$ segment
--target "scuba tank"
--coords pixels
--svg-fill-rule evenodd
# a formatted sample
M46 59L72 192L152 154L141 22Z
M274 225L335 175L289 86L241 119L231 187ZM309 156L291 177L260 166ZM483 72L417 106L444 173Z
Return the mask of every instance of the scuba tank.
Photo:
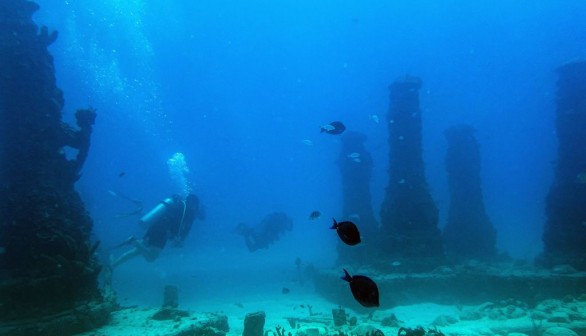
M142 217L140 218L139 223L140 227L144 230L146 230L153 224L161 218L166 213L168 209L173 203L173 198L166 198L150 211Z

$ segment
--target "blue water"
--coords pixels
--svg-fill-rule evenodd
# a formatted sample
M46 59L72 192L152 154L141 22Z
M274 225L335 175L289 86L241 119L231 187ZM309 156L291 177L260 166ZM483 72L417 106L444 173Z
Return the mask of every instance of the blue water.
M373 206L377 217L387 183L388 156L386 120L389 83L406 74L422 77L423 151L428 182L441 214L440 226L444 225L449 202L445 166L446 143L443 132L450 125L468 123L474 126L481 147L483 192L487 212L498 232L498 249L516 258L532 258L541 251L541 234L544 221L544 199L551 183L557 143L554 126L556 66L586 55L586 1L553 1L256 1L150 1L132 0L70 1L42 0L34 20L60 32L58 41L49 48L55 59L58 82L66 97L64 120L72 120L75 109L92 105L98 112L91 150L77 186L95 222L94 234L105 249L132 235L141 235L136 217L116 218L116 214L131 210L132 204L111 194L109 190L142 200L147 208L179 190L169 173L167 161L175 152L184 153L189 170L186 177L206 208L207 220L197 223L182 250L168 248L153 265L136 259L116 272L115 286L132 296L157 303L160 284L197 282L198 295L230 295L238 283L254 292L262 277L277 288L293 279L295 257L324 268L335 264L337 237L328 229L330 217L342 214L341 178L335 162L341 148L340 138L319 133L319 125L342 119L348 128L368 134L366 146L375 159L372 183ZM286 211L294 220L294 230L268 250L250 254L232 229L240 222L255 224L272 211ZM321 221L309 222L306 217L316 208L324 214ZM154 300L143 291L158 291ZM139 275L143 287L133 288ZM371 115L380 116L380 123L373 122Z

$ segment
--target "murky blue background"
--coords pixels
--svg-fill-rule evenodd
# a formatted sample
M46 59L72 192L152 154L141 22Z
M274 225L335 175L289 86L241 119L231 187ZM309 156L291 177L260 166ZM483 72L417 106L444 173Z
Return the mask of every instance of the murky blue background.
M420 94L423 117L423 151L428 181L444 225L449 202L444 161L446 146L443 130L455 124L472 123L481 147L483 192L487 212L498 231L498 248L517 258L531 258L540 252L545 197L551 181L556 151L554 120L556 67L586 54L586 2L582 1L258 1L141 1L137 0L71 1L43 0L35 21L60 31L59 39L50 49L54 55L59 87L65 91L66 105L63 118L70 121L76 108L91 106L99 110L91 151L77 187L94 219L96 239L102 240L103 251L133 234L141 236L136 217L116 218L117 213L131 210L134 205L108 192L112 191L143 200L147 209L179 189L168 172L167 160L176 152L184 153L190 171L187 176L207 210L207 221L197 223L182 250L168 248L154 265L139 259L121 267L115 275L115 286L132 299L149 288L158 291L153 299L144 294L144 300L159 303L159 285L167 283L198 284L189 291L194 296L232 295L238 289L280 288L295 277L294 258L323 267L334 264L337 237L328 229L330 217L341 215L341 179L335 161L340 149L340 138L319 133L319 125L341 119L349 129L368 134L367 148L375 159L372 183L373 205L377 216L387 182L388 153L386 121L389 83L406 74L421 77L424 83ZM240 222L255 224L268 212L284 210L294 219L294 230L269 250L250 254L232 229ZM320 221L307 221L307 215L316 208L324 214Z

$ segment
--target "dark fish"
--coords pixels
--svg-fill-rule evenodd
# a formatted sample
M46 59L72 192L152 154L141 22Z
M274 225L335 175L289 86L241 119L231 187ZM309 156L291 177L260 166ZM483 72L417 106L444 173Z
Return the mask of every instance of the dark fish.
M125 172L123 171L119 173L118 176L121 177L125 176Z
M282 288L282 293L285 294L286 294L290 293L290 289L285 287Z
M328 124L321 126L321 131L319 132L325 132L329 134L337 135L343 133L346 129L345 125L341 122L337 121L335 121Z
M345 275L341 279L349 282L350 288L354 298L364 307L379 307L379 293L378 288L376 284L373 280L366 276L360 275L356 275L352 276L343 268Z
M345 221L338 223L334 217L332 227L329 229L335 229L338 235L343 242L351 246L359 244L361 241L360 234L356 225L349 221Z
M316 211L311 212L309 216L309 219L312 220L319 219L321 215L321 212L316 210Z

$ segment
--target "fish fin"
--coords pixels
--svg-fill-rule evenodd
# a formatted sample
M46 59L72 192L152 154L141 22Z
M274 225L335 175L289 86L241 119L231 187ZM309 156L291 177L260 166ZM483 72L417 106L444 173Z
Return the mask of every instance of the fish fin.
M343 270L345 274L341 279L347 281L347 282L351 282L352 280L352 276L345 270L347 269L343 269Z
M336 229L338 228L338 224L336 220L334 219L336 218L332 218L333 220L333 225L329 228L332 229Z

